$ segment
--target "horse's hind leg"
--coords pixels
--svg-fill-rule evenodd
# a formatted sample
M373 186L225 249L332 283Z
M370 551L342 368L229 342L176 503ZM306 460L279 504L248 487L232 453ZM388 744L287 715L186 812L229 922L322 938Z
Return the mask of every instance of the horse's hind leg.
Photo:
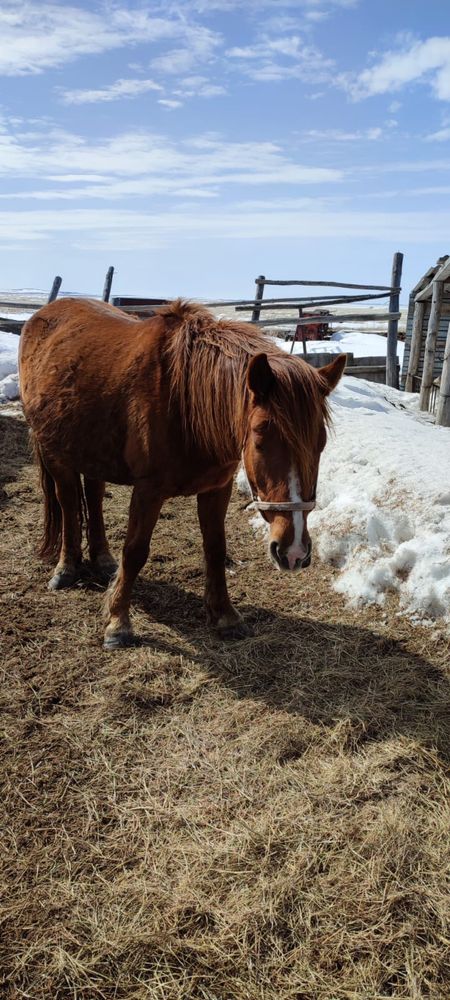
M56 474L52 472L55 485L56 497L61 509L62 518L61 533L61 546L58 563L52 577L49 582L49 589L56 590L70 587L76 582L80 575L82 557L81 552L82 529L81 484L78 474L65 470L59 470Z
M117 570L117 564L111 553L106 536L103 515L103 499L105 491L105 483L101 481L84 477L84 483L86 502L88 513L88 535L89 555L93 569L103 582L109 582Z
M205 604L208 622L216 628L220 636L225 639L237 639L252 635L252 629L246 625L231 603L228 595L225 572L226 546L224 521L232 490L232 480L227 485L219 489L199 494L197 498L198 514L203 540L206 573Z
M154 495L152 487L143 480L134 487L131 500L128 527L120 565L117 575L106 595L105 608L107 620L104 645L107 650L123 647L133 643L133 635L129 617L129 611L132 588L138 574L148 558L151 536L162 505L162 499Z

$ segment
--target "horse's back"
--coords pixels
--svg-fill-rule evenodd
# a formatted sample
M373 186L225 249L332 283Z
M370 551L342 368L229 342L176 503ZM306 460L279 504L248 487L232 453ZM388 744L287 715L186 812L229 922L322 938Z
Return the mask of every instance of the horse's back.
M134 317L130 317L107 304L94 301L66 298L46 305L28 320L22 332L20 348L20 372L22 397L25 408L32 403L33 397L49 390L58 392L58 387L72 385L80 391L96 387L101 391L115 391L116 386L122 384L126 372L135 367L135 359L152 353L157 345L158 333L157 324L143 323Z
M47 304L36 312L25 324L22 333L20 347L20 365L25 368L29 362L37 363L43 352L52 352L56 364L63 364L66 358L80 352L82 348L88 347L95 351L98 345L105 351L105 345L111 346L121 341L129 347L133 342L133 331L141 325L134 317L130 317L105 303L71 298L66 298Z
M94 452L101 474L108 472L107 479L127 479L122 462L129 436L136 436L135 414L138 410L142 417L152 404L152 389L157 371L161 368L161 321L157 318L143 322L106 304L93 301L66 298L46 305L27 322L22 333L20 351L20 379L22 400L26 417L42 448L48 454L63 455L87 474L91 472ZM105 469L101 469L101 455L105 455Z

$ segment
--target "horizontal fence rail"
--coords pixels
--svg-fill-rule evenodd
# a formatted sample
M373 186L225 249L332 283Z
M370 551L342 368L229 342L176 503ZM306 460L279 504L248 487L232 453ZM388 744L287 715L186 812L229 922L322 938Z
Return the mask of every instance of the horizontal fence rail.
M315 315L311 314L300 317L286 317L261 320L256 321L256 325L261 326L272 326L294 324L300 326L308 326L319 322L331 324L345 322L360 322L371 321L378 322L390 320L398 320L401 316L400 312L394 313L367 313L329 314Z
M274 286L284 286L289 285L293 286L330 287L350 288L355 289L379 291L385 291L389 293L400 293L401 287L378 285L374 285L358 284L332 281L314 280L278 280L262 277L255 280L258 283Z
M264 310L287 309L297 306L301 309L321 306L340 305L344 305L389 297L390 293L385 291L384 293L356 296L326 296L303 298L269 299L249 301L250 302L237 304L227 302L226 305L235 305L236 312L240 312L251 311L257 306L259 310ZM211 306L215 303L207 303Z

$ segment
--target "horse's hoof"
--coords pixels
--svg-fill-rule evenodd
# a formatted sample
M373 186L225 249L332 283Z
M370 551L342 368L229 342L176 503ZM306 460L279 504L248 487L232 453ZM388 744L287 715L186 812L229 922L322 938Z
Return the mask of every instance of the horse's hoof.
M105 635L103 644L103 648L108 651L132 647L138 645L139 641L133 633L129 631L116 631Z
M220 639L224 641L237 641L254 636L254 631L251 626L250 626L241 620L231 624L217 627L217 632Z
M65 570L55 573L48 583L48 589L51 591L55 591L72 587L76 583L79 578L79 573L74 570Z

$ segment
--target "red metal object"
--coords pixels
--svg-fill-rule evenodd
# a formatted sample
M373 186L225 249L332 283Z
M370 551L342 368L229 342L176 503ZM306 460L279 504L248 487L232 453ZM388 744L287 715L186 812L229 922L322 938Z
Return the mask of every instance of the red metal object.
M315 311L315 312L304 314L302 318L307 318L311 317L311 323L296 326L294 339L297 341L309 341L329 339L330 335L329 323L321 321L320 317L328 314L323 311Z

